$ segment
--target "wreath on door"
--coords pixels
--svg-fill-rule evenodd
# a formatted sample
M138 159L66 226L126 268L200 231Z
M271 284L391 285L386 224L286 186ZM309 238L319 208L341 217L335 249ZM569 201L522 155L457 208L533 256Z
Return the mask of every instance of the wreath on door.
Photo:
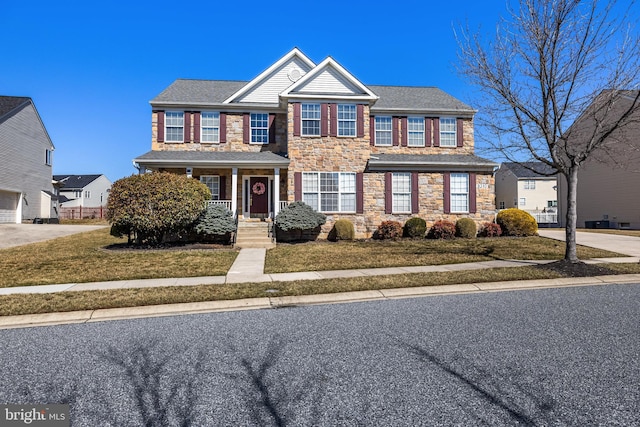
M257 182L253 184L252 190L253 194L260 195L264 194L266 190L265 184L261 182Z

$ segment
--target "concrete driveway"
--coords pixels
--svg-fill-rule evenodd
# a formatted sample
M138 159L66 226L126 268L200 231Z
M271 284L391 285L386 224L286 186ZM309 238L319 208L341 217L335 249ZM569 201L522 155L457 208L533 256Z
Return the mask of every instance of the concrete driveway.
M583 232L577 231L576 236L577 244L581 245L615 252L633 257L640 257L640 238L631 236L619 235L602 233L588 232ZM556 240L565 241L565 230L557 230L539 229L538 234L543 237L551 238Z
M0 224L0 249L23 245L36 242L44 241L70 235L98 229L106 227L105 225L72 225L50 224Z

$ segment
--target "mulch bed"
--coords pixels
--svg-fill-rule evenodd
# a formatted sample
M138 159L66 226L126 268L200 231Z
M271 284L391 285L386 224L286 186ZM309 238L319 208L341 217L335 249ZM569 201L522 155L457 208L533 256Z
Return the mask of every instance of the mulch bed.
M616 275L621 273L598 265L588 264L581 262L572 262L565 260L561 260L555 262L539 265L536 267L553 271L554 271L566 277L587 277L605 275Z
M126 243L119 243L106 246L101 249L109 251L166 251L205 250L233 250L232 245L227 245L215 243L164 243L158 246L140 245L130 245Z

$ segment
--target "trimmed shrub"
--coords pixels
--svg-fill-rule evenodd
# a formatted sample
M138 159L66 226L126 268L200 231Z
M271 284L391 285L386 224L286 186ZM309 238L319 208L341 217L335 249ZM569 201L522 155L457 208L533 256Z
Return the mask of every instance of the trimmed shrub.
M228 241L231 233L236 231L236 223L232 212L222 205L210 205L200 216L197 220L194 228L197 233L209 239L222 240Z
M537 234L538 227L535 219L526 211L514 208L506 209L499 212L496 218L496 222L500 225L503 233L508 236L533 236Z
M418 237L423 238L427 230L426 222L423 218L416 217L408 219L404 226L404 236L413 238Z
M498 224L490 222L485 222L482 226L479 232L479 236L484 237L499 237L502 233L501 227Z
M340 219L335 222L333 227L328 236L328 240L332 241L345 240L353 240L355 236L355 231L354 226L352 222L346 219Z
M427 238L432 239L452 239L455 237L456 229L455 224L450 221L446 220L437 220L434 224L429 230L427 234Z
M461 218L456 221L455 227L456 231L455 232L456 237L466 238L468 239L475 238L477 233L476 222L469 218Z
M197 180L181 175L163 172L137 175L120 179L113 183L107 203L107 213L106 217L112 227L111 232L115 235L121 237L125 235L129 236L129 241L138 244L158 245L163 242L165 235L172 233L179 235L187 230L200 215L204 209L204 202L211 197L208 187Z
M403 228L401 224L397 221L388 220L390 221L383 221L378 227L378 228L374 234L374 237L381 240L388 239L396 239L402 237L403 232Z
M315 211L312 207L301 201L295 201L281 210L276 217L276 234L277 240L286 241L293 241L305 239L310 240L316 238L320 231L320 227L326 222L326 216L319 212Z

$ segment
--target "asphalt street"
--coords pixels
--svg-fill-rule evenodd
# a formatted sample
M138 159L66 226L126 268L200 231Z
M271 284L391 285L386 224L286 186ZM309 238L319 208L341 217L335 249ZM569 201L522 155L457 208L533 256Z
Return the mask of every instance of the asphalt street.
M640 284L631 284L441 296L398 300L243 311L32 328L0 330L1 349L0 360L1 374L0 403L71 403L72 426L272 425L277 426L338 425L350 426L525 425L640 425L640 309Z

